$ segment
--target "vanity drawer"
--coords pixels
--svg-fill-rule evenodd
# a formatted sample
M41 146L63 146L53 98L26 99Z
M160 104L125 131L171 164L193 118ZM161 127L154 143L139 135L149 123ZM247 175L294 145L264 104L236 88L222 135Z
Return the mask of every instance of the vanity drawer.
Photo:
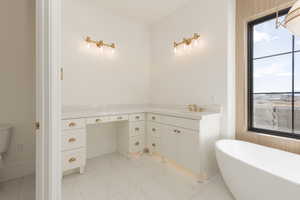
M67 151L62 153L62 165L63 171L65 171L77 168L84 166L85 166L86 158L86 152L85 148L84 148L77 150Z
M130 130L130 134L131 138L133 136L144 135L145 133L145 122L143 121L140 121L136 122L130 122L130 128L129 132Z
M63 151L70 150L78 148L81 148L86 146L86 133L85 129L77 129L79 130L74 130L64 131L62 137L62 149Z
M80 129L85 128L85 119L72 119L68 120L62 120L62 130Z
M201 121L197 120L182 118L166 116L163 116L163 123L170 125L171 125L188 129L199 130L200 126L200 122Z
M156 137L151 137L148 142L148 146L151 153L161 152L160 151L160 138Z
M145 120L145 114L143 113L139 113L137 114L132 114L129 116L129 120L132 121L141 121Z
M147 116L147 120L150 121L157 122L161 122L162 120L162 116L160 115L149 113Z
M110 117L110 121L125 121L129 119L128 115L115 115L117 116L112 116Z
M106 123L111 121L111 118L109 116L105 116L103 117L99 117L87 118L86 123L89 124L95 124Z
M145 136L143 135L139 136L133 137L130 138L130 153L132 153L143 152L143 151L145 147Z
M161 134L163 130L163 126L160 124L152 122L148 122L147 125L147 135L150 137L160 137L160 133Z
M188 129L199 130L200 126L200 121L198 120L189 119L180 117L174 117L165 115L153 114L149 113L148 116L148 121L161 123L167 125L180 127Z

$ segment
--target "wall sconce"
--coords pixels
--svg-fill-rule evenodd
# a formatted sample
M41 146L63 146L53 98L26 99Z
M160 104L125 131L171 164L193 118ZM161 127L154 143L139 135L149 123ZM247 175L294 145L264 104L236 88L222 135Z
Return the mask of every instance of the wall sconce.
M112 48L113 51L116 47L115 43L108 44L106 43L102 40L98 41L90 39L92 38L88 36L85 38L85 42L87 42L87 46L89 49L91 44L95 44L96 46L96 47L100 48L101 52L102 52L104 47L107 47Z
M200 37L200 35L196 33L192 36L194 37L189 38L185 38L180 42L177 43L175 40L174 45L174 52L176 53L179 46L184 45L184 50L191 48L191 47L194 42L195 47L196 46L198 45L198 41Z

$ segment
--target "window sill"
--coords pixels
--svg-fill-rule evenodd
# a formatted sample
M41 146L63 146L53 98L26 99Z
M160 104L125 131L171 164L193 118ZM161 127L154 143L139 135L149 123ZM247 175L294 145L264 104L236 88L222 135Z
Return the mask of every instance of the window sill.
M248 128L248 130L246 132L249 134L255 134L265 136L275 137L281 139L286 139L295 140L299 141L300 139L300 134L293 134L284 132L268 130L253 128Z

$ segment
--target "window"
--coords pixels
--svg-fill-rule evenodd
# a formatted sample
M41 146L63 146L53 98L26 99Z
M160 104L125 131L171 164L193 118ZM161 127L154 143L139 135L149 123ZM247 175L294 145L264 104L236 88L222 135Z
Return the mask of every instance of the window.
M276 13L272 14L248 23L248 130L268 134L287 137L296 138L300 139L300 38L294 36L286 29L281 27L276 30ZM289 9L280 11L280 20L283 20Z

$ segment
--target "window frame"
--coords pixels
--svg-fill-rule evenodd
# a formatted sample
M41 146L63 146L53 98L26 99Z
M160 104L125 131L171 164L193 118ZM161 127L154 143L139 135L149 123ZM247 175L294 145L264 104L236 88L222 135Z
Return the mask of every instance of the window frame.
M295 59L295 53L299 52L295 50L295 36L293 36L293 44L292 51L289 52L292 54L292 112L292 132L287 132L265 129L259 128L255 128L253 124L254 113L253 90L254 76L253 72L254 54L254 45L253 47L254 42L253 40L254 26L262 23L276 18L276 12L268 15L254 20L247 23L247 48L248 52L247 57L248 76L247 74L248 88L247 106L248 112L247 129L251 132L255 132L263 134L283 137L296 139L300 139L300 134L296 134L294 130L295 116L295 100L295 83L294 79L295 65L294 61ZM287 8L279 11L279 17L287 14L290 9L291 8ZM275 54L269 57L275 57L281 54ZM288 54L287 52L283 54Z

